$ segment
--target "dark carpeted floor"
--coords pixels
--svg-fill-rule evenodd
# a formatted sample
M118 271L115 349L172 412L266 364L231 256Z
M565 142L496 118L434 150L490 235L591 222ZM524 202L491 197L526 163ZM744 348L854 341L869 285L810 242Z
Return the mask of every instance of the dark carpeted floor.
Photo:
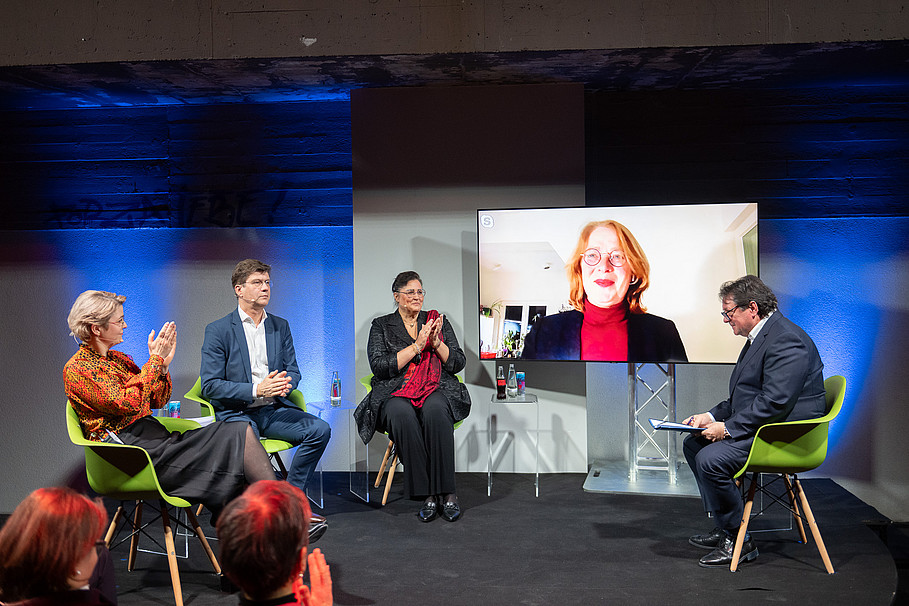
M686 544L689 534L710 530L710 521L703 515L699 499L583 492L583 474L542 475L540 497L533 497L532 475L498 474L491 498L486 495L486 474L458 474L458 482L464 517L453 525L440 519L422 525L414 515L420 504L402 499L400 485L393 488L387 505L367 504L347 492L347 474L327 473L326 513L331 528L318 543L330 564L336 605L413 605L474 606L490 604L746 604L763 602L886 605L898 600L897 567L881 532L885 528L891 543L903 541L877 512L830 480L803 480L837 574L827 575L814 544L799 545L796 532L756 533L760 557L734 574L725 569L701 569L696 561L704 552ZM121 605L174 603L164 557L140 553L136 572L125 571L126 544L114 549ZM237 602L236 594L223 593L196 540L189 544L190 557L179 561L185 603L193 606ZM377 488L372 498L382 498Z

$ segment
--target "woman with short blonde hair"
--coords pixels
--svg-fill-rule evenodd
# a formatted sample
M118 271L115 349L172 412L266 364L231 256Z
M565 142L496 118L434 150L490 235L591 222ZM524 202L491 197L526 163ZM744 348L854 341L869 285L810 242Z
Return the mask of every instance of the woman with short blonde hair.
M106 326L114 314L125 301L126 296L104 291L90 290L84 292L78 296L72 307L68 317L68 325L73 336L83 343L87 343L91 338L91 325L98 325Z

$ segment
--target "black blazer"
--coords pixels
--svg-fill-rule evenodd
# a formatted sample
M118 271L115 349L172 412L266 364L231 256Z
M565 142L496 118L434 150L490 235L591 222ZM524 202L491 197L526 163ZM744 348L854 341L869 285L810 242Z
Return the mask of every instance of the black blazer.
M378 413L381 407L402 384L407 370L407 366L399 370L397 366L397 352L415 342L409 335L399 313L395 311L390 314L374 319L371 326L367 348L367 354L373 375L372 388L353 413L358 426L358 433L365 444L369 442L377 428ZM471 403L467 388L455 375L465 367L466 358L446 316L442 328L443 340L450 350L448 360L442 366L439 389L448 398L455 421L461 421L469 415ZM417 322L418 332L426 322L429 313L421 310Z
M672 320L649 314L636 314L628 313L627 320L629 361L642 362L688 362L687 356L679 334ZM581 328L583 321L583 313L573 310L539 318L526 337L521 358L532 359L580 360L581 350Z
M716 420L725 422L726 428L732 438L742 440L753 438L760 426L777 421L816 418L825 415L826 404L823 376L823 364L813 341L803 330L776 311L767 321L747 351L743 350L730 378L730 397L709 410Z

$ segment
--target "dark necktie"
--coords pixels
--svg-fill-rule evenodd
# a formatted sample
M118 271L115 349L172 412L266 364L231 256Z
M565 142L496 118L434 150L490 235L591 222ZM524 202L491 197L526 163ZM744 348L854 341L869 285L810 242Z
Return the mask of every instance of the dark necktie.
M751 341L747 339L746 343L741 351L739 356L738 359L737 364L741 362L751 345Z

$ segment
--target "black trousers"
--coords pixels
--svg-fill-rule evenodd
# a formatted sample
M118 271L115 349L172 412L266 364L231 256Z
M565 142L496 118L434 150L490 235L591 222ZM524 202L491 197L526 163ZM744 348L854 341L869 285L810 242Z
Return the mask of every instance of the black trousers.
M746 463L753 439L749 439L738 441L730 439L712 442L698 435L689 435L683 442L683 452L697 482L706 511L714 513L717 527L726 530L737 529L741 523L744 511L741 494L732 476Z
M382 404L379 413L379 423L387 432L395 444L403 466L405 498L419 499L430 495L455 493L454 418L447 398L437 390L427 397L421 409L414 407L410 399L394 396Z

